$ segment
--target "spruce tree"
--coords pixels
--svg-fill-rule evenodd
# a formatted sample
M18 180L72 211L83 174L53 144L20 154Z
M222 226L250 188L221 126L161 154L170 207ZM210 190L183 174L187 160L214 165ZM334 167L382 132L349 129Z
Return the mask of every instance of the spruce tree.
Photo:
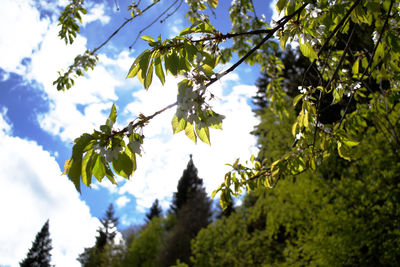
M160 207L158 199L156 199L153 203L149 211L150 212L146 214L147 221L150 222L152 218L161 216L162 212L162 208Z
M110 204L105 214L104 218L100 220L102 226L97 230L98 234L96 237L96 242L94 246L89 248L85 248L84 252L78 256L78 260L82 265L87 267L92 266L108 266L109 260L106 254L110 254L108 252L113 249L114 239L117 233L118 218L115 216L115 212L112 204Z
M49 230L49 221L48 219L41 229L37 234L31 248L30 248L26 258L20 263L20 267L36 267L36 266L40 267L44 267L51 266L50 264L51 260L51 256L50 252L52 248L50 235Z
M174 195L171 207L172 215L176 215L176 223L168 233L164 240L164 245L161 250L159 256L159 266L170 266L176 264L177 260L190 265L191 247L191 240L197 235L199 231L210 223L212 213L211 210L211 202L203 186L203 181L197 175L197 169L194 165L192 157L191 154L187 167L184 171L182 176L178 182L177 191Z
M173 200L171 205L171 209L176 215L180 209L186 204L188 200L195 197L195 195L202 191L202 179L199 178L197 174L198 173L197 169L194 165L192 158L192 155L190 155L190 159L188 163L187 167L184 171L183 174L178 183L177 190L178 191L174 193Z

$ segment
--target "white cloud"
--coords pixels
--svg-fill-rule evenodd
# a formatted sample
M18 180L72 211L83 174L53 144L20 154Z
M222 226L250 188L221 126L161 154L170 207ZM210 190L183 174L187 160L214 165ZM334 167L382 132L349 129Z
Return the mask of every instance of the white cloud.
M255 86L237 85L233 87L229 95L222 97L222 92L227 81L238 83L240 77L236 74L232 73L223 80L217 83L209 89L218 97L219 101L214 101L213 105L216 112L226 115L223 125L224 131L211 130L211 147L200 142L196 145L182 133L172 136L171 121L175 108L171 109L156 117L143 130L145 135L143 156L138 158L138 168L131 179L118 190L120 194L130 193L135 196L138 210L143 212L149 207L157 197L163 207L168 208L172 194L176 189L177 183L189 159L189 154L193 154L193 160L199 171L199 177L203 178L204 184L209 194L223 181L224 174L230 169L224 164L231 163L238 157L248 159L252 153L255 153L255 137L249 134L257 123L257 119L255 118L247 101L256 91ZM176 80L168 78L164 87L157 82L147 91L139 91L134 93L135 101L128 105L125 111L131 113L133 117L140 112L149 115L162 108L176 101Z
M1 4L0 15L0 25L2 25L0 32L0 59L1 57L0 67L6 71L21 74L25 73L26 69L21 63L24 58L29 58L37 48L50 23L48 19L40 19L40 13L34 6L34 1L25 1L3 0Z
M81 200L73 185L66 177L60 175L61 171L56 161L51 155L35 142L8 135L8 130L13 126L0 123L0 170L0 203L0 213L5 215L0 222L0 243L5 244L0 251L0 264L5 265L18 266L18 262L25 257L37 232L39 231L46 220L50 219L50 233L52 240L52 263L58 266L80 266L76 259L78 254L82 252L84 247L92 246L99 223L97 219L91 216L87 205ZM8 121L5 118L5 112L1 113L0 122Z
M115 202L118 208L122 208L123 207L128 203L130 202L130 199L129 198L125 196L122 196L118 198Z
M6 107L2 107L0 111L0 134L5 134L10 135L12 132L12 125L8 122L9 120L7 117L7 109Z
M103 4L95 4L95 5L87 7L88 13L82 17L82 23L84 26L89 23L95 21L100 21L103 25L108 23L110 21L110 17L104 14L105 5Z

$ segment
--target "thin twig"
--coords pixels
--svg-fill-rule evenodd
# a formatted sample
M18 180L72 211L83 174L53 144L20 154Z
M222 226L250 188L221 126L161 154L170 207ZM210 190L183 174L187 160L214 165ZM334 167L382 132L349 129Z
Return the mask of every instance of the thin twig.
M125 22L120 25L103 43L99 46L92 50L91 54L94 54L111 40L125 25L132 21L132 20L137 17L132 17L130 18L125 20ZM159 2L154 2L145 8L142 12L142 14L148 10L156 4Z
M380 35L376 44L374 48L373 53L369 61L367 68L366 67L360 79L361 80L363 80L363 78L366 74L368 71L368 70L372 64L377 48L382 38L384 31L387 26L390 15L391 10L393 5L393 0L391 0L391 2L387 15L385 22L380 33ZM347 104L344 112L339 123L339 129L348 111L348 109L350 105L350 103L354 95L355 91L354 90L351 94L349 101Z
M129 49L133 49L132 48L136 43L142 33L152 26L162 17L180 0L175 0L171 5L158 16L150 23L139 31L134 41L129 47Z

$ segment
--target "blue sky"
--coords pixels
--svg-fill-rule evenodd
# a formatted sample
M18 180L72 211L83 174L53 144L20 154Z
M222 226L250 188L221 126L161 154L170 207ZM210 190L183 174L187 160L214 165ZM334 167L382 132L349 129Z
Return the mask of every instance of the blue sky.
M37 232L49 217L50 231L53 242L53 263L57 266L79 266L76 257L85 248L93 245L99 221L109 203L113 203L120 221L120 229L143 222L144 215L154 200L158 197L165 212L169 206L172 195L191 155L209 194L222 182L224 173L228 170L226 163L231 163L238 157L245 159L255 152L255 138L249 134L257 122L251 111L249 99L255 92L254 82L259 75L259 68L243 66L225 77L210 89L218 99L212 103L214 110L227 116L223 124L224 131L211 131L211 146L201 143L195 145L182 134L173 135L170 123L174 110L170 110L155 118L144 130L145 138L142 157L138 159L138 169L128 182L121 178L117 187L105 181L90 188L83 188L81 196L76 192L73 185L66 176L61 176L64 163L70 156L73 139L85 132L90 132L104 123L113 102L118 106L118 124L121 128L140 113L151 114L176 100L176 79L168 77L165 86L155 81L148 91L144 90L136 79L125 79L128 70L138 53L145 48L145 42L139 40L130 52L128 48L134 40L139 30L148 24L169 1L161 1L158 8L129 24L105 47L100 51L100 62L95 70L76 80L76 86L66 92L58 92L52 83L57 77L57 71L68 67L75 56L102 43L130 14L125 10L130 1L117 1L121 11L116 11L114 0L106 1L87 1L88 14L84 18L81 34L71 46L65 46L64 42L58 39L58 14L67 1L23 0L2 0L0 39L0 211L4 218L0 222L0 242L8 245L0 250L0 265L17 266L19 261L25 256ZM143 34L156 37L161 33L163 38L171 37L187 26L183 8L162 24L157 23ZM228 7L231 1L221 1L214 24L223 33L229 32ZM259 15L271 16L270 3L261 0L255 2Z

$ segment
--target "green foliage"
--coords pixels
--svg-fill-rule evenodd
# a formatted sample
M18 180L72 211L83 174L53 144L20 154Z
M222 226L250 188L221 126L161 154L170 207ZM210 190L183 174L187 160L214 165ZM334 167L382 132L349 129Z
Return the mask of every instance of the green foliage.
M300 174L310 169L315 170L331 155L336 154L350 162L354 161L356 149L371 121L387 134L390 141L400 145L399 134L396 128L396 120L389 118L392 111L398 109L400 45L398 34L400 15L398 2L391 0L377 1L278 0L277 8L282 17L277 21L265 22L258 18L252 1L233 1L230 7L231 33L222 34L209 20L206 11L217 7L218 1L190 1L186 4L190 7L187 16L191 26L182 30L178 36L164 40L160 37L141 36L150 46L136 58L127 74L127 78L137 77L146 90L152 84L154 72L163 85L166 75L185 77L179 82L177 101L148 117L141 115L122 130L118 131L106 124L92 134L84 134L75 141L71 160L66 163L66 172L79 191L80 181L89 187L92 174L100 181L104 176L115 182L109 161L116 173L126 178L130 177L136 168L135 154L139 154L143 138L137 132L155 116L169 108L177 106L177 111L172 120L173 133L183 132L195 142L199 139L210 145L210 128L222 129L223 116L214 112L207 102L214 97L208 90L209 86L225 75L235 70L240 64L259 65L269 78L265 88L269 108L280 118L296 116L292 121L292 137L287 150L266 160L254 157L245 163L237 162L231 164L232 170L225 175L224 181L214 194L221 192L221 203L225 208L231 200L231 195L238 195L244 190L274 187L278 180L287 176ZM306 65L301 67L293 86L289 91L284 76L288 65L279 56L289 42L297 41ZM93 68L96 60L84 63L77 59L75 64L55 82L59 90L68 89L74 83L69 76L74 71L78 76L82 74L82 69ZM220 73L215 70L219 63L229 62L235 53L240 59ZM143 14L134 3L130 6L132 17ZM294 101L294 114L287 100ZM226 39L231 39L232 43L222 45ZM124 138L129 137L129 146L125 143ZM93 52L87 52L88 56L96 57Z
M176 219L174 224L164 237L162 243L163 244L159 252L158 259L158 266L170 266L176 264L179 266L190 263L191 250L190 245L191 240L196 236L199 231L210 223L211 213L211 202L202 184L202 180L197 175L197 170L193 163L192 158L190 158L188 165L178 183L177 190L174 194L171 206L171 213Z
M62 13L59 18L59 26L61 26L61 30L59 32L59 38L64 39L66 44L72 44L80 30L78 23L82 23L82 15L87 13L86 9L82 7L84 0L71 0L71 3L67 5Z
M201 231L192 243L193 256L192 261L194 266L291 266L295 265L316 266L397 266L399 262L399 233L398 224L400 195L398 173L400 167L398 149L396 142L387 130L382 130L381 124L388 126L388 121L371 120L368 127L360 135L360 144L356 145L349 140L347 145L352 147L352 161L347 161L334 152L320 164L316 170L308 170L299 175L280 180L273 190L259 189L255 190L244 199L242 207L229 217L218 220ZM290 137L290 118L281 120L266 108L258 113L262 118L255 133L259 135L259 144L263 146L259 153L261 158L266 151L280 153L284 149L277 140L277 135L282 135L283 143ZM400 110L398 106L387 114L390 121L400 114ZM392 127L397 132L400 128L398 120Z
M144 230L140 232L137 238L133 239L132 243L130 244L127 252L126 261L124 262L124 266L131 266L133 267L138 266L149 267L154 266L158 266L156 261L160 246L162 236L164 235L164 227L165 220L161 218L157 217L153 217L149 222Z

